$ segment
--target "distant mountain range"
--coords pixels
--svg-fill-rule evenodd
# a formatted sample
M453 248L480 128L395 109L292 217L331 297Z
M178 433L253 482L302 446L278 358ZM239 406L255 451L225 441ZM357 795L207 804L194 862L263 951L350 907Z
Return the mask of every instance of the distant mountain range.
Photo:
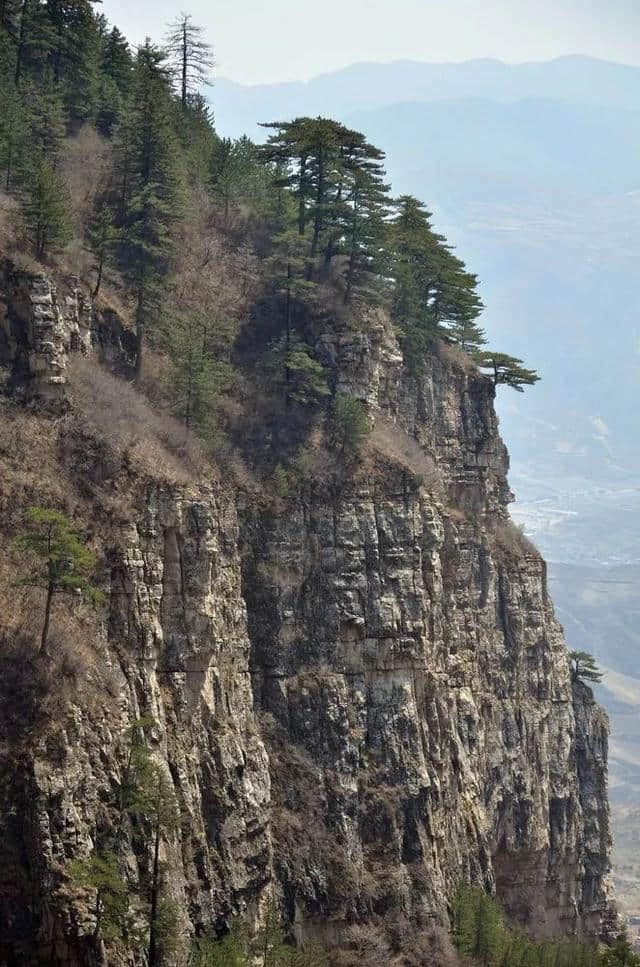
M575 55L549 61L509 65L496 60L484 59L452 64L434 64L404 61L385 64L361 63L302 82L246 86L221 78L216 80L212 95L219 129L227 135L255 134L258 122L305 114L348 114L357 110L383 107L408 101L425 102L456 99L479 98L509 104L529 98L543 98L599 107L638 109L640 102L640 68Z
M515 512L552 560L553 591L573 647L591 649L611 672L602 691L613 717L612 762L617 801L636 800L640 784L640 719L624 700L640 683L640 665L637 658L637 577L640 560L640 436L637 428L640 373L640 69L574 55L547 62L511 66L489 59L456 64L360 64L301 83L246 87L220 79L211 95L220 134L265 139L257 122L320 114L337 117L361 130L387 152L387 167L395 192L414 192L432 208L435 222L482 281L481 292L487 308L484 321L491 343L522 357L541 372L542 382L522 396L501 389L498 402L503 434L513 457L512 485L522 499Z
M511 65L485 59L458 64L360 64L301 83L246 87L219 79L211 94L219 131L228 136L245 132L262 141L267 134L256 122L317 113L335 116L363 131L387 152L387 168L395 191L416 193L433 209L435 221L482 280L486 327L491 340L540 369L544 381L521 399L504 390L499 398L504 428L516 465L531 476L533 460L537 477L545 468L551 477L595 479L611 484L640 472L640 443L635 434L636 403L640 389L640 286L640 69L581 56L570 56L547 62Z

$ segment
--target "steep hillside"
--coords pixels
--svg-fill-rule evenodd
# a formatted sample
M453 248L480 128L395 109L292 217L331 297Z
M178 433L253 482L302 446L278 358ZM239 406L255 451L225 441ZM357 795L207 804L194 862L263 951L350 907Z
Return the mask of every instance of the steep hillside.
M11 598L10 575L21 567L12 550L5 563L2 698L2 963L80 965L102 962L91 895L69 882L69 861L90 854L113 832L126 767L129 730L140 718L152 718L151 751L173 788L183 820L161 843L168 895L178 903L182 940L213 923L220 928L237 912L254 919L274 888L294 934L342 947L341 963L367 963L367 949L395 964L433 964L460 878L494 889L507 910L535 932L599 932L608 916L609 829L606 780L607 724L587 688L571 682L561 631L555 622L541 559L507 520L507 457L496 427L492 383L442 349L417 386L403 376L397 342L383 318L365 333L347 323L318 337L330 351L335 379L367 402L378 427L368 456L347 476L334 474L322 484L309 480L268 502L154 437L152 420L127 439L117 436L117 379L100 369L127 340L112 328L107 352L101 318L80 290L64 298L48 279L5 265L2 286L3 367L13 395L2 402L2 522L7 547L26 504L56 502L81 521L103 554L104 611L77 614L61 605L55 619L55 659L49 667L34 655L27 618L39 598ZM147 877L151 859L140 824L126 820L124 857L131 881ZM108 963L143 963L114 945ZM121 384L122 407L134 403Z
M380 148L341 120L308 115L267 125L264 144L220 136L200 87L212 62L210 47L189 14L181 14L162 47L148 40L136 50L85 0L0 5L0 361L0 888L0 967L378 967L449 967L473 958L487 967L631 966L610 897L606 717L594 700L584 661L572 668L549 596L544 561L509 519L508 461L494 407L497 386L527 391L540 380L537 371L487 343L477 278L434 227L427 206L411 195L392 196Z

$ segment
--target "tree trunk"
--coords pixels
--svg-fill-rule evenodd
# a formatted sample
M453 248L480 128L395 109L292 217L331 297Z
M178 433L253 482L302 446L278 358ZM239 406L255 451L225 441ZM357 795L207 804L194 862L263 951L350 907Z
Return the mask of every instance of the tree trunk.
M136 315L136 350L135 379L138 383L142 376L145 323L144 302L144 283L141 279L139 285L137 298Z
M314 220L314 225L309 264L307 270L307 280L311 281L314 269L314 264L318 249L320 237L323 226L323 209L325 197L325 167L323 150L320 146L318 153L318 182L316 194L316 208Z
M160 822L158 818L156 823L154 853L154 861L152 878L151 895L150 922L148 958L148 967L157 967L157 944L156 927L159 893L159 857L160 835Z
M6 172L5 185L6 191L9 192L11 185L12 162L13 158L13 138L11 137L8 143L7 150Z
M287 362L289 357L291 342L291 286L292 280L291 263L288 259L287 266L287 283L286 306L286 354ZM290 404L289 386L291 373L288 365L285 365L285 400L287 408Z
M46 603L45 608L45 614L40 647L39 654L45 656L48 654L47 650L47 646L51 613L53 597L55 593L55 588L54 584L50 582L48 586Z
M306 156L301 156L299 164L299 193L298 216L298 232L300 236L304 236L306 224L306 200L305 196L306 186L306 164L307 160Z
M22 0L21 8L19 33L17 45L16 58L16 64L14 78L14 82L16 87L18 86L22 75L22 71L25 43L26 27L27 13L29 0Z
M187 99L188 62L188 47L187 22L185 18L183 25L183 36L182 79L181 101L183 109L186 105Z
M102 279L104 260L104 257L101 253L99 260L97 277L96 284L92 293L92 297L95 301L99 293Z

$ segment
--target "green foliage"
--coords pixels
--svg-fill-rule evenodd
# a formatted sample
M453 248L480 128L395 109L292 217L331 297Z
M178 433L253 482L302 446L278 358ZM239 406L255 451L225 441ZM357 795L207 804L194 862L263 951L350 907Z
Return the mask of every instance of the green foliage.
M228 357L230 336L228 328L206 316L177 314L172 320L166 338L172 364L170 387L175 414L183 421L187 430L195 428L205 440L215 440L217 431L214 408L220 396L231 389L237 377Z
M71 201L68 190L63 178L46 158L42 158L34 164L28 176L24 189L23 215L29 232L34 253L37 259L43 260L51 248L63 246L73 238L73 226L71 218Z
M94 299L98 296L103 276L104 267L112 253L115 245L117 236L114 224L114 211L107 205L102 203L94 211L88 226L86 236L87 246L94 256L95 261L96 281L92 294Z
M118 939L125 935L130 924L130 912L131 890L121 874L117 856L111 850L100 853L96 853L86 859L73 861L68 867L66 871L72 883L79 887L96 891L95 912L96 923L94 933L107 941Z
M484 342L484 335L475 322L484 308L476 292L477 280L453 254L445 239L433 231L430 220L431 215L414 196L403 196L395 203L395 214L389 226L389 242L391 249L391 269L395 282L391 303L392 318L398 329L408 365L412 371L418 372L435 339L442 338L468 352L478 349Z
M27 529L15 538L13 546L29 555L33 561L33 567L29 574L20 579L19 585L44 589L47 593L44 622L41 643L41 653L46 652L51 606L54 595L79 593L97 603L103 600L103 595L89 580L96 567L96 556L85 544L69 519L57 511L33 505L26 512Z
M324 367L310 355L309 350L301 344L291 348L289 352L284 355L285 382L287 399L304 405L319 402L322 398L331 395L326 379L326 372Z
M122 271L130 286L134 297L137 340L137 376L141 374L146 326L157 311L162 280L167 271L173 244L171 229L181 210L183 176L174 124L169 79L164 53L147 41L138 51L129 106L120 130L116 150L116 171L118 179L118 225L120 232L118 254Z
M630 944L623 933L610 948L603 950L593 945L573 940L556 939L539 942L532 941L508 926L497 905L485 892L477 888L461 885L458 889L454 905L453 938L458 951L472 959L471 963L488 967L626 967L640 967L640 958L633 954Z
M349 303L357 293L364 295L371 278L379 274L387 191L382 165L383 153L367 142L363 135L332 119L301 117L289 122L275 122L263 125L274 132L261 150L261 158L272 170L275 186L289 190L296 202L294 218L282 227L286 232L294 227L300 236L307 239L305 275L308 281L321 272L326 273L336 256L345 255L341 270L344 289L344 301Z
M640 956L633 953L633 948L627 937L626 933L621 933L615 940L612 946L602 955L602 967L640 967Z
M212 933L195 940L188 967L250 967L259 961L265 967L329 967L328 955L321 945L313 941L308 941L297 947L292 946L285 940L285 931L278 906L272 899L266 907L261 928L255 937L251 938L246 924L238 920L233 923L229 932L225 937L219 939Z
M216 139L211 151L209 165L209 185L214 197L219 200L222 208L224 225L228 224L233 211L238 209L241 204L248 204L255 212L262 212L266 206L269 190L268 176L260 163L258 150L248 137L242 137L236 140L226 138Z
M196 939L192 952L189 967L248 967L249 936L245 925L240 921L234 921L228 934L220 940L212 933Z
M29 128L27 108L22 94L15 86L12 79L0 75L0 95L3 107L0 113L0 163L2 170L2 180L5 188L8 192L16 181L16 174L24 170L25 160L30 142L29 137Z
M571 651L569 655L571 666L572 681L588 681L594 683L599 683L603 680L603 675L592 655L583 651Z
M497 353L489 351L483 351L476 354L475 358L481 368L487 371L496 386L502 384L509 386L519 392L523 392L526 385L533 385L541 378L535 371L524 368L522 360L516 358L503 353Z
M332 434L335 443L342 453L352 456L356 456L365 442L370 432L370 428L367 409L363 402L350 394L346 393L338 393L334 401L332 418Z

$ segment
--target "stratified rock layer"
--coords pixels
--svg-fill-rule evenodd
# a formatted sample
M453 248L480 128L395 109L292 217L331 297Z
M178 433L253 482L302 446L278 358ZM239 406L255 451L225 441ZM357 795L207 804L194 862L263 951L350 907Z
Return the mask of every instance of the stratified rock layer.
M39 963L89 965L99 961L91 897L79 895L61 875L71 858L87 856L112 828L133 723L152 717L152 753L174 786L183 821L163 846L169 892L182 908L184 937L208 924L222 925L236 911L258 919L264 899L275 889L296 932L340 943L351 923L367 923L393 939L408 924L409 933L448 923L449 903L461 878L494 889L507 910L537 932L597 932L608 913L609 825L607 794L607 722L587 688L571 681L565 644L548 595L544 562L508 520L507 453L499 437L491 384L460 359L435 355L419 382L406 377L394 337L381 316L359 331L321 334L316 351L334 368L337 386L366 400L377 426L373 439L378 451L356 473L302 488L274 509L258 509L246 496L209 485L177 488L135 479L137 508L111 548L108 621L92 647L99 655L91 704L73 694L61 707L57 727L27 743L10 736L3 751L0 820L0 965ZM62 313L42 278L19 279L5 271L4 360L16 382L20 363L27 379L42 379L36 330L29 322L44 304L61 333L53 360L74 348L63 320L77 319L78 303ZM145 875L150 858L128 830L128 867L132 881ZM75 348L104 350L105 333L95 327Z

